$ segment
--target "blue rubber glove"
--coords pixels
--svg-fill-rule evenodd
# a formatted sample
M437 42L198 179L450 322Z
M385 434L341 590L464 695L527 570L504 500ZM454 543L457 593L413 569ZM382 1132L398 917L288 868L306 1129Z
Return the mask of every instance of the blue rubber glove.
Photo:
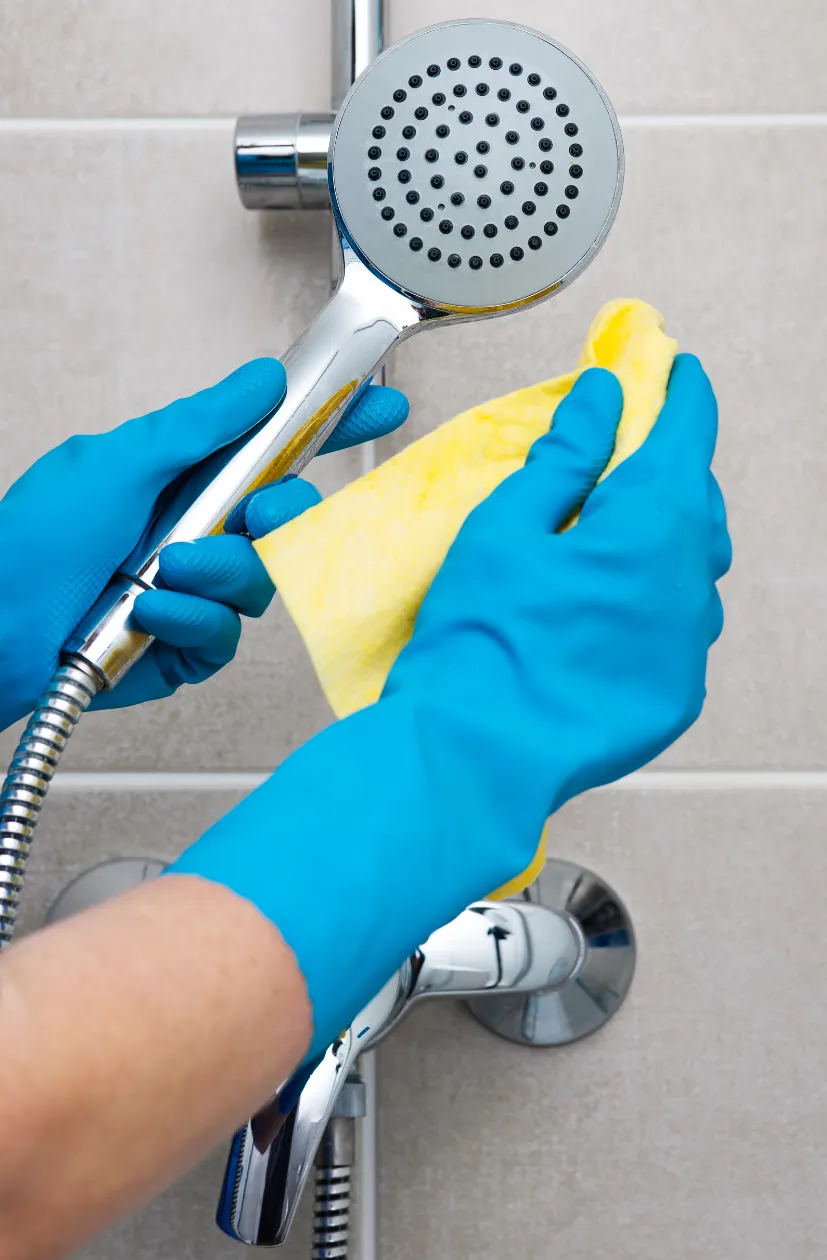
M707 651L722 629L722 610L715 584L730 565L730 547L722 498L710 470L717 428L715 397L697 359L681 355L674 366L665 407L644 447L595 488L612 450L623 398L616 378L601 369L585 373L557 410L552 432L534 444L525 467L504 482L467 520L423 603L411 641L398 658L379 702L324 731L290 757L265 784L220 821L170 869L222 882L255 904L290 944L306 979L316 1021L312 1057L349 1022L420 942L477 898L524 870L534 855L546 818L572 796L643 766L690 726L703 708ZM557 533L582 504L581 520L572 530Z
M98 436L76 436L44 456L9 489L0 506L0 730L31 711L54 671L61 646L139 539L159 493L184 470L245 433L283 398L286 386L284 368L274 359L258 359L244 366L216 386ZM318 492L307 482L297 479L249 495L228 524L237 536L215 536L195 543L170 545L162 554L160 572L167 589L146 592L136 601L135 618L141 628L156 636L156 642L114 691L99 695L93 708L121 707L170 695L182 684L205 680L232 659L240 637L240 615L260 617L273 597L273 587L248 538L238 536L243 529L255 537L279 526L319 500ZM324 453L383 435L401 425L409 409L403 394L379 386L369 388L346 414L324 448Z

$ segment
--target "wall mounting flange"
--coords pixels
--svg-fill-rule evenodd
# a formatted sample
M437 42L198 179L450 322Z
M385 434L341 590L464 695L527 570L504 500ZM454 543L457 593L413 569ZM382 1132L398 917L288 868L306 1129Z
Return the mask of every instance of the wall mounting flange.
M636 943L631 918L617 893L597 875L575 863L550 858L537 881L524 894L525 898L544 904L566 918L579 943L579 956L567 978L542 991L469 999L466 1006L485 1028L518 1044L536 1046L565 1045L592 1034L609 1021L623 1003L633 980L636 957Z

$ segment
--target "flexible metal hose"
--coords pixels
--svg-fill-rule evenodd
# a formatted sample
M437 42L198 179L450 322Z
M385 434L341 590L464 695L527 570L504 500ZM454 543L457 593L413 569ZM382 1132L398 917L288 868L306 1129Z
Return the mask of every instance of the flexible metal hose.
M98 675L76 657L59 667L33 713L18 744L0 793L0 950L11 943L34 832L47 792L63 751L79 720L103 685Z
M352 1172L354 1155L354 1120L349 1117L333 1117L329 1122L316 1159L313 1227L311 1260L347 1260L349 1253L349 1222Z

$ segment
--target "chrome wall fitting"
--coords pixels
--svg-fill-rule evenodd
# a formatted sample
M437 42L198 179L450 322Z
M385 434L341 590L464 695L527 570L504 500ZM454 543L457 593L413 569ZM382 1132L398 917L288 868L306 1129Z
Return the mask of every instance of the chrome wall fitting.
M383 0L332 0L332 56L331 111L247 116L238 119L235 134L235 165L238 190L243 205L249 210L309 210L330 209L327 174L327 157L335 116L352 84L382 50L384 41Z
M82 873L63 889L48 911L45 920L46 924L54 923L97 905L138 886L147 880L159 876L165 868L165 863L159 860L134 857L113 859L102 863Z
M235 132L235 165L238 190L243 205L249 210L305 210L330 209L327 174L327 158L335 112L308 114L254 115L238 119Z

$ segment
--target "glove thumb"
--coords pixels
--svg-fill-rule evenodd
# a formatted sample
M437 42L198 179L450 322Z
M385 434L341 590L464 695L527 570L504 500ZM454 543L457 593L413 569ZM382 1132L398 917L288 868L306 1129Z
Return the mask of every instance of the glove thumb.
M622 390L616 377L606 370L597 368L584 372L556 409L550 431L532 444L524 467L506 480L491 497L509 520L552 532L560 530L585 501L603 472L612 454L623 404Z

